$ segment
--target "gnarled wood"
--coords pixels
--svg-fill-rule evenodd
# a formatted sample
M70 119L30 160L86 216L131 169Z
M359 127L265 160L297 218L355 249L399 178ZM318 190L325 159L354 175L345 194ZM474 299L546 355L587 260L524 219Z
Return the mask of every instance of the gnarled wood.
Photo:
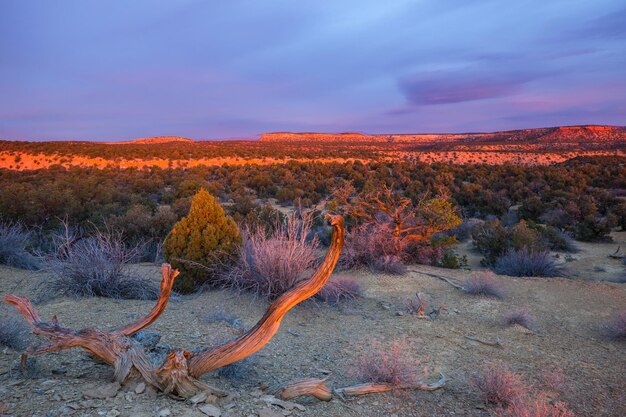
M178 273L165 263L162 268L161 292L155 306L149 315L133 323L108 333L95 328L87 328L80 330L75 330L59 326L57 318L53 316L50 323L42 321L37 311L32 305L29 299L9 294L4 297L5 302L14 305L28 322L34 334L46 337L47 341L39 345L30 347L22 354L21 363L24 367L29 356L79 347L92 354L108 364L114 366L114 377L120 383L139 377L159 389L163 386L141 346L128 337L151 324L162 314L170 297L173 283Z
M283 400L289 400L300 396L309 395L323 401L330 401L332 398L332 391L326 384L328 377L323 379L309 378L305 378L296 380L268 388L269 393Z
M310 278L299 283L282 295L271 304L265 314L255 326L238 338L222 346L195 354L191 358L189 366L192 376L198 377L208 372L238 361L253 354L269 342L278 330L283 318L289 310L299 303L311 297L321 290L330 277L339 259L344 241L344 223L342 215L328 216L333 229L331 244L321 265Z
M427 391L433 391L442 388L447 381L444 375L441 375L441 378L436 382L432 384L413 384L397 386L389 383L375 383L373 382L360 384L348 387L340 388L335 390L339 395L352 396L358 396L373 393L378 393L401 389L402 390L409 389Z
M125 336L129 336L150 325L158 319L158 318L163 312L168 302L171 295L174 281L179 274L179 270L175 270L168 264L162 264L162 278L160 286L160 293L157 302L149 314L143 318L120 328L114 330L114 332Z
M214 349L194 353L181 349L170 352L163 365L157 369L152 367L142 347L134 341L129 336L153 323L163 313L172 291L173 284L178 272L165 263L162 268L161 292L155 305L147 316L125 326L107 332L92 328L77 330L61 327L54 316L49 324L42 321L37 311L27 298L9 295L4 298L7 303L12 304L19 310L28 322L34 334L45 336L49 340L38 346L28 348L21 358L24 365L28 355L38 355L43 353L80 347L114 367L114 378L121 383L134 378L142 378L157 389L166 393L188 398L200 391L209 391L222 396L224 392L211 387L198 379L203 374L240 360L258 351L275 335L285 314L297 304L315 295L328 281L338 261L344 242L344 229L342 216L329 216L333 227L332 242L323 262L310 278L299 283L272 303L257 325L237 339Z

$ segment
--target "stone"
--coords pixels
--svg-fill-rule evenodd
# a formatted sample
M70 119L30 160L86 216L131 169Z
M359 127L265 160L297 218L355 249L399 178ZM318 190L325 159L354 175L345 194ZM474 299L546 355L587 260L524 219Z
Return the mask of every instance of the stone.
M284 417L284 414L280 412L275 411L268 407L265 407L257 411L259 417Z
M222 414L221 409L213 405L209 404L204 404L198 408L201 412L210 417L220 417Z
M116 409L111 409L108 413L107 411L106 417L118 417L122 414Z
M207 399L208 395L208 393L206 392L201 392L191 397L189 400L193 405L196 405L203 402Z
M146 387L146 385L144 382L140 382L135 388L134 390L136 394L141 394L145 391Z
M121 386L118 382L115 382L103 385L90 389L84 391L83 394L85 398L92 399L106 399L114 397L120 390Z
M157 414L157 417L167 417L171 416L171 410L168 408L164 408L160 410L159 410Z

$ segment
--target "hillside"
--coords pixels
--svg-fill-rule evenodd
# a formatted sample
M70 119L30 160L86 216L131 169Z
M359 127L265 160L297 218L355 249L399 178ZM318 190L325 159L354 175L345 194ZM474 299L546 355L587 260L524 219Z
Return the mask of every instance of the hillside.
M172 136L160 136L158 137L140 138L135 140L122 142L107 142L107 144L111 144L115 145L120 144L159 144L175 142L183 142L192 143L195 141L192 139L182 137Z
M439 134L375 134L371 135L358 133L321 133L307 132L301 133L281 132L269 133L261 135L260 142L267 142L352 142L418 143L480 142L485 143L494 142L499 143L504 142L509 143L513 142L520 143L546 142L563 143L617 143L626 144L626 127L620 126L603 126L588 125L584 126L566 126L485 133Z

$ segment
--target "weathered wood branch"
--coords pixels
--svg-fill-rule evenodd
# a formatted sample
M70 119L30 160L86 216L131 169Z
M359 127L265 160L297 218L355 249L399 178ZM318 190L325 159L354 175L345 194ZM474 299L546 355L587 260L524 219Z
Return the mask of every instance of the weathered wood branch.
M397 390L411 390L434 391L443 387L447 381L446 377L442 374L437 382L430 384L425 384L421 383L402 385L398 386L390 383L377 383L373 382L360 384L348 387L340 388L336 389L337 394L347 396L358 396L373 393L379 393Z
M254 327L235 340L219 347L193 354L189 362L190 373L193 377L198 377L208 372L238 361L253 354L269 342L278 330L283 318L289 310L299 303L315 295L326 283L330 277L338 261L344 242L344 221L342 216L328 216L333 229L331 240L331 244L321 265L309 279L302 281L289 290L272 303L264 315Z
M269 393L283 400L287 400L306 395L310 395L322 401L328 401L332 399L332 390L325 384L329 377L323 379L307 378L299 379L272 387L268 388Z
M157 302L149 314L143 318L113 331L124 336L129 336L150 325L157 320L159 316L163 313L171 295L174 281L179 274L179 271L175 270L168 264L162 264L162 278L160 286L160 293Z

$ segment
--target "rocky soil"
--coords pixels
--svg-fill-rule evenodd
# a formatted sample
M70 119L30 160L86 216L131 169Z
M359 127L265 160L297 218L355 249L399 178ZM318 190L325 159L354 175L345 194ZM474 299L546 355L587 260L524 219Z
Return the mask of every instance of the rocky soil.
M605 339L600 328L616 312L626 307L626 284L593 280L594 264L612 263L606 257L608 246L593 253L585 247L569 265L578 269L576 279L498 277L509 293L505 300L468 295L427 273L463 280L470 272L417 266L401 277L362 272L336 272L355 279L362 285L365 297L336 306L307 302L288 314L275 338L263 349L239 367L204 377L209 383L231 393L225 397L201 396L185 403L157 393L143 384L118 385L112 382L112 369L78 350L47 354L30 362L26 374L18 372L20 352L0 346L0 415L24 417L42 416L245 416L398 416L493 416L494 408L482 404L469 379L487 363L501 360L526 376L526 381L538 391L548 369L561 369L566 380L562 388L547 391L548 399L565 401L577 416L612 417L626 416L626 343ZM356 351L373 338L386 342L404 338L410 353L421 360L435 381L441 372L450 378L444 389L433 392L399 392L323 402L310 398L299 398L285 404L268 395L262 388L298 378L330 376L329 383L336 388L357 382L350 374ZM228 340L254 324L268 304L249 295L220 291L212 291L174 299L157 323L145 330L144 340L157 356L171 347L199 348ZM150 301L57 298L37 305L45 320L55 313L62 325L79 328L89 326L108 328L124 324L150 310ZM40 297L39 284L47 274L0 267L0 296L9 293ZM534 333L518 326L506 327L500 322L503 314L517 307L527 307L536 318L537 328ZM407 313L406 302L418 291L432 307L446 306L435 320L423 320ZM159 280L160 274L157 265L137 265L138 270ZM499 341L503 347L488 346L469 338L490 342ZM469 265L479 270L474 254Z

